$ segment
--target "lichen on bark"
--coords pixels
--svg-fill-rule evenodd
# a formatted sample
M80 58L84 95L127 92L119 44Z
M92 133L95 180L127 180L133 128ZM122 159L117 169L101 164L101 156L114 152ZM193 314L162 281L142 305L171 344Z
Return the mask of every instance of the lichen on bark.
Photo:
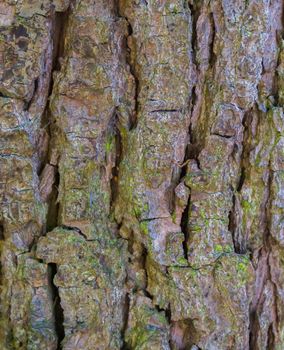
M170 0L3 0L0 6L0 214L1 287L0 336L2 350L62 349L66 350L127 349L279 350L284 348L284 311L283 166L284 124L283 101L283 5L281 0Z

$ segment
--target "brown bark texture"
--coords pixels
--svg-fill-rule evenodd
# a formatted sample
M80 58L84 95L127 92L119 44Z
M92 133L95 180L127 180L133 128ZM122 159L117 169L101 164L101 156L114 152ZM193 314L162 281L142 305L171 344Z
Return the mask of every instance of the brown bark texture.
M0 235L1 267L0 350L131 350L284 350L284 55L283 0L0 0Z

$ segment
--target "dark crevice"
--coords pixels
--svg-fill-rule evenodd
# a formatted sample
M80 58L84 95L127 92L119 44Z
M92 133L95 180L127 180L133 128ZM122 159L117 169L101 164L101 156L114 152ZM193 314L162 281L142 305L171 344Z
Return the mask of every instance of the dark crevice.
M33 88L33 92L32 96L29 100L28 102L27 100L23 109L25 111L29 111L30 108L34 101L34 98L37 94L39 87L39 85L40 81L39 83L40 78L39 77L35 79L33 84L34 84Z
M202 4L203 3L195 1L192 3L189 2L189 8L191 13L192 23L192 54L193 62L197 69L198 66L197 57L198 40L197 35L197 23L200 13L200 8Z
M58 196L59 192L60 180L60 175L59 170L57 164L51 164L49 159L52 154L55 135L56 130L50 109L48 104L42 117L42 129L44 129L48 136L48 142L45 159L41 159L41 165L39 169L39 178L41 173L47 164L54 168L54 182L52 186L52 190L49 196L47 203L46 230L48 232L55 228L58 224L59 208ZM49 97L51 96L53 87L53 78L50 82L49 93Z
M5 98L12 98L10 96L6 95L1 92L0 93L0 97Z
M225 135L217 133L212 133L209 135L215 136L222 137L220 138L231 139L235 137L231 135Z
M65 336L64 325L64 313L63 309L61 305L61 301L58 288L54 283L54 278L57 272L57 265L53 263L49 263L48 265L49 275L49 285L51 289L53 301L53 310L54 320L55 330L57 337L57 350L61 350L62 348L62 344L61 344Z
M143 293L143 295L151 300L153 305L157 312L164 312L169 324L170 324L171 320L171 312L169 308L168 309L164 309L162 308L158 305L154 303L154 297L148 290L148 275L146 265L147 257L148 253L147 249L143 244L143 250L140 257L139 256L140 262L140 267L144 270L145 274L146 283L144 287L142 288L134 288L132 291L135 293L139 291ZM128 349L128 345L126 343L124 338L127 327L128 318L129 316L129 312L130 298L129 293L127 293L126 298L124 310L124 320L122 332L122 338L124 341L123 345L121 349ZM130 263L131 261L131 255L132 257L134 252L133 250L134 238L132 234L132 237L128 239L128 249L130 256Z
M158 313L164 313L167 320L170 325L171 319L171 312L170 308L165 309L160 307L159 305L154 303L154 297L147 289L147 285L146 288L142 290L143 293L145 297L149 298L151 300L154 307ZM147 270L145 266L144 265L144 269L146 274L146 281L148 281ZM145 260L146 262L146 257Z
M267 336L268 342L266 348L267 350L271 350L275 349L275 341L277 329L277 325L279 324L279 319L277 307L277 286L274 282L272 276L270 258L272 247L270 230L271 210L271 190L273 179L273 172L271 168L270 160L268 165L269 175L266 187L266 197L264 205L265 211L265 219L264 223L265 227L263 233L263 247L259 256L258 263L258 268L263 275L261 288L256 302L250 313L250 350L258 349L257 343L260 326L257 314L262 312L263 299L265 298L264 293L265 286L269 280L273 289L273 306L271 323L267 331ZM262 256L266 257L261 259Z
M80 235L86 240L88 240L86 235L77 227L70 226L64 225L60 225L62 226L58 226L66 230L70 231L74 231L78 233Z
M282 43L284 31L284 4L282 1L282 7L279 13L281 17L281 29L276 29L275 32L277 47L280 48L277 53L277 59L276 68L274 72L272 89L272 93L274 97L276 106L282 107L283 103L283 95L281 92L281 84L280 80L282 80L279 76L279 68L281 72L281 67L283 64L283 47Z
M48 202L48 206L46 220L46 232L48 232L54 229L58 224L59 208L58 198L59 180L60 182L59 172L57 167L54 168L56 168L55 177L55 181L52 187L52 191L49 198Z
M185 209L182 214L181 223L181 231L183 232L184 236L184 240L182 244L183 245L184 257L187 261L188 259L188 247L189 231L188 227L189 221L189 217L190 199L190 195Z
M188 259L188 249L189 229L188 231L189 215L190 202L191 198L190 195L189 195L186 207L185 208L182 213L181 220L181 225L180 223L182 233L184 234L184 240L182 244L183 248L184 257L187 261ZM186 175L187 171L187 165L191 158L192 159L197 159L198 154L199 154L197 150L194 146L194 145L190 143L186 145L184 160L182 165L181 166L181 171L180 173L179 184ZM188 133L189 137L189 140L191 143L192 137L191 122L189 125Z
M273 172L271 169L271 164L270 160L268 165L269 173L266 189L266 196L265 207L265 228L263 240L265 245L268 248L269 252L271 248L270 239L270 227L271 207L271 197L270 199L273 179Z
M167 219L171 217L169 216L166 216L162 217L155 217L147 218L139 220L139 223L146 222L150 222L156 220L163 219Z
M114 165L112 168L112 173L110 182L111 186L111 200L110 198L111 207L113 208L118 195L118 182L119 170L120 164L122 160L122 156L123 152L122 148L123 144L122 142L122 138L119 127L119 119L117 115L115 114L112 124L111 132L114 136L115 140L115 154L114 159L115 157Z
M273 281L270 262L269 263L270 254L269 254L267 259L268 269L268 279L271 283L273 288L273 320L271 325L268 330L268 350L272 350L275 349L275 332L277 332L277 325L279 325L279 318L277 305L278 295L277 290L277 286ZM270 250L271 252L271 248L270 246Z
M160 307L160 306L154 303L154 297L148 290L148 274L146 266L146 264L148 252L145 246L143 246L143 253L141 257L141 261L145 272L146 280L146 285L144 289L142 291L144 295L152 301L152 303L157 311L160 312L165 312L165 316L166 314L166 310L161 308Z
M284 4L282 1L281 16L281 29L279 35L280 36L279 40L281 40L282 37L284 40Z
M250 328L249 331L249 348L250 350L254 350L258 349L257 345L257 341L259 329L259 323L256 310L252 310L254 311L250 312L249 319Z
M49 129L50 123L50 119L48 115L48 107L47 105L42 115L41 122L41 129L37 138L37 142L36 145L38 152L38 157L39 157L38 161L39 163L37 167L37 175L40 177L45 166L48 162L48 158L49 144L50 131Z
M130 294L128 290L125 295L124 306L123 304L122 315L122 322L123 322L121 330L121 338L123 343L121 347L121 350L128 350L130 349L125 339L125 335L127 330L129 317L130 307ZM128 262L130 265L132 260L133 254L133 246L134 242L133 237L133 231L131 235L127 240L127 247L129 256L128 258ZM128 273L127 273L124 284L125 283L126 285L129 281L129 277ZM117 225L118 233L121 226L122 228L122 223L118 224ZM145 263L143 260L143 265L144 267Z
M175 349L179 349L186 350L186 349L195 350L201 349L196 344L198 343L199 339L198 330L194 325L194 319L185 319L177 321L173 321L171 325L171 337L170 342L171 348Z
M125 342L127 341L124 341L122 346L121 349L122 350L131 350L132 348Z
M267 268L268 260L268 254L265 246L259 251L258 261L258 265L256 268L256 276L256 280L259 278L261 282L259 286L257 286L258 295L256 295L250 306L249 319L249 349L252 350L259 349L257 343L258 345L258 340L261 327L259 320L259 312L261 314L264 301L263 293L267 282L269 278L268 277L268 272Z
M194 109L198 100L198 98L196 90L196 86L193 86L191 93L191 108L190 115L192 116ZM192 125L190 122L189 128L189 132L191 139L190 137L191 142L194 142L192 130Z
M0 222L0 241L3 241L5 239L4 234L4 226L2 222Z
M167 320L170 325L171 323L171 316L172 318L171 314L171 310L169 306L166 310L165 308L165 315Z
M190 159L195 159L199 167L198 156L200 152L200 149L197 144L193 134L192 127L192 122L190 121L188 128L188 143L185 148L184 159L182 163L177 165L181 168L178 182L179 184L186 175L187 169L187 165ZM199 15L200 9L198 4L194 3L194 5L189 2L189 8L191 13L192 21L192 55L193 63L196 67L197 37L197 33L196 28ZM189 236L188 227L189 218L190 196L189 196L187 204L185 208L182 213L181 222L180 226L182 231L184 235L184 240L182 244L185 259L188 260L188 240ZM198 97L196 91L196 86L193 86L191 93L191 102L189 106L190 111L189 111L191 118L195 107L198 101ZM171 208L175 208L175 197L173 193L172 199ZM161 112L174 112L179 110L161 110ZM157 112L160 112L158 109Z
M241 190L245 180L245 167L241 167L241 172L239 180L237 187L237 192L241 192Z
M143 290L146 295L152 300L153 300L153 298L147 290L148 286L148 273L146 265L148 253L147 249L143 244L143 251L141 257L141 264L143 269L145 273L146 283L144 290Z
M142 291L145 297L149 298L153 303L154 296L153 298L153 295L152 295L145 289L143 290ZM155 306L158 311L159 308L156 304Z
M210 43L209 52L210 50L209 60L209 64L212 69L215 65L217 60L217 57L214 51L214 43L216 34L216 30L214 17L213 13L210 13L210 20L212 31L212 39Z
M244 115L242 122L243 128L243 132L242 151L240 163L240 169L241 169L238 181L235 188L236 192L232 197L232 208L230 211L228 216L229 220L228 229L230 233L231 231L234 248L235 253L240 254L246 254L247 250L247 243L241 232L241 228L239 226L240 216L239 209L239 205L238 196L241 191L247 175L246 172L250 167L249 158L251 149L251 145L250 141L251 135L252 113L252 109ZM231 191L234 191L233 187Z
M238 233L239 232L239 228L238 226L239 220L237 220L238 211L237 204L236 196L235 193L232 197L232 209L229 211L228 220L229 218L228 231L231 232L234 248L234 252L237 254L246 254L247 252L247 248L245 243L242 238Z
M54 42L53 47L54 47L53 54L53 71L59 71L61 68L61 60L64 56L64 45L66 33L66 29L68 24L68 20L70 15L70 10L71 12L70 5L69 8L64 12L57 12L55 13L53 38Z
M169 314L169 309L165 309L160 307L160 306L156 304L154 305L157 312L160 313L164 313L165 316L169 324L170 324L170 319L168 318ZM153 296L151 300L153 301Z
M251 148L250 140L251 134L251 126L253 117L252 114L252 110L251 110L247 112L246 112L244 116L242 121L243 129L242 153L241 158L241 162L240 169L241 167L241 172L239 180L237 187L237 191L240 192L244 183L246 176L246 169L249 169L249 159Z
M272 251L271 236L270 232L271 220L271 194L273 179L273 172L271 168L271 163L270 160L268 166L269 170L269 174L267 188L267 198L265 206L266 210L266 229L264 235L264 242L268 252L267 257L267 268L268 274L267 278L271 283L273 287L273 320L272 324L269 328L268 333L268 338L269 342L267 350L275 349L275 336L274 332L277 331L277 326L279 323L279 318L277 306L277 298L278 300L277 291L277 286L273 280L270 261L270 256Z
M3 284L2 267L2 258L1 260L2 252L2 248L1 241L4 241L5 237L4 236L4 227L2 222L0 222L0 289L3 289L1 288ZM1 310L0 312L0 320L2 316L1 314ZM1 297L0 299L1 301Z
M151 113L168 113L181 112L181 110L177 109L159 109L157 110L153 110L149 112Z
M52 62L51 76L50 79L48 97L48 101L53 92L54 85L54 81L53 72L59 70L60 70L60 58L62 58L64 54L64 43L66 34L66 30L70 13L70 4L67 10L63 12L55 12L53 19L53 30L52 37L53 41ZM60 181L60 175L57 164L49 164L55 167L55 182L52 188L52 192L48 201L48 205L46 221L46 231L48 232L55 228L58 224L59 208L58 196L58 192ZM43 169L48 162L48 157L50 157L52 153L52 149L55 135L56 131L55 121L53 120L51 111L48 103L45 110L43 114L42 125L45 129L49 136L49 140L47 154L47 158L43 164L41 168Z
M234 212L235 208L235 201L236 199L234 194L232 200L233 203L232 210L229 211L228 219L229 219L228 229L232 236L234 248L235 253L240 253L240 250L239 243L236 239L235 235L236 225Z
M125 19L127 23L128 33L127 37L125 37L126 60L126 62L128 66L135 83L134 102L135 103L133 112L129 119L129 130L135 129L137 125L137 121L139 106L138 98L139 92L139 80L138 76L136 72L135 64L132 60L131 53L131 47L129 47L128 42L128 38L132 36L133 34L133 29L131 24L129 20L125 15L121 14L120 9L119 2L118 0L117 11L117 16Z
M60 57L62 57L64 53L64 46L65 32L70 10L70 6L65 12L59 13L55 12L53 19L53 30L52 37L53 41L52 60L52 66L50 74L50 81L49 81L47 105L43 114L42 123L42 127L44 127L48 134L49 139L46 159L42 161L42 170L46 164L49 164L49 157L51 157L54 140L56 136L56 129L49 106L49 99L53 92L54 85L53 72L60 69ZM64 323L64 314L58 289L54 283L54 278L57 272L57 265L51 262L48 266L49 278L48 283L52 293L53 303L53 311L55 331L57 336L57 350L62 350L62 342L65 336ZM48 199L47 205L46 226L46 232L52 231L56 227L58 226L59 204L58 199L58 192L60 180L60 176L56 159L55 163L50 164L55 168L55 181L52 187L52 191ZM85 237L81 232L78 233L82 234Z
M40 105L41 103L42 95L50 95L52 91L53 82L53 78L52 74L58 61L58 55L62 54L60 44L63 45L64 40L61 39L65 25L65 20L68 16L67 11L63 13L58 13L53 10L50 13L49 19L51 23L52 27L51 37L52 39L45 53L45 61L43 66L41 75L34 80L34 86L32 96L26 103L24 110L29 112L31 109L33 114L33 107L37 108L36 103L39 99Z
M202 149L200 142L198 142L196 135L197 134L193 132L193 125L192 120L194 112L198 102L197 88L195 85L192 89L191 102L191 108L190 113L191 117L191 121L189 125L189 132L188 130L189 135L189 139L190 143L187 145L186 154L186 160L193 159L197 162L199 170L200 168L200 164L198 158L199 155Z
M124 341L122 347L119 349L124 350L132 350L132 347L131 349L130 345L127 344L126 341Z
M123 312L123 324L121 332L121 339L123 340L123 344L121 348L121 350L127 350L128 348L128 346L125 340L125 334L127 329L128 323L129 312L130 306L130 298L129 293L126 293L124 305Z
M268 337L267 346L267 350L275 350L275 336L273 330L273 324L271 323L268 330Z

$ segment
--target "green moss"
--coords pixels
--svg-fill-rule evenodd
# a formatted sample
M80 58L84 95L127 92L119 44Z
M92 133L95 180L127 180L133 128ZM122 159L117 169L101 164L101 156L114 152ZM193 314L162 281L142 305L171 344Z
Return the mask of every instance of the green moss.
M175 4L170 4L169 7L170 13L174 14L178 14L179 12L178 6Z
M179 257L178 256L177 261L180 265L185 266L189 264L187 260L183 257Z
M232 246L228 244L225 245L217 244L214 247L214 252L218 254L216 255L222 256L220 255L230 254L234 252L234 250Z
M84 242L84 239L80 236L78 236L74 234L68 234L66 238L67 242L72 243L80 243Z
M173 223L177 224L176 223L176 212L174 211L171 215Z
M17 277L22 280L24 280L26 277L26 273L25 275L26 270L24 265L23 264L19 264L17 268Z
M198 225L190 225L190 230L196 232L197 232L197 233L202 231L202 227Z
M224 246L224 252L227 253L232 253L234 250L232 246L227 244L227 245Z
M112 151L114 147L114 143L115 139L114 139L113 135L109 135L107 138L105 146L106 152L108 154L112 152L110 151Z
M250 261L248 256L239 256L238 259L236 266L237 273L238 285L241 286L247 283L249 276L249 269Z
M246 200L242 200L241 203L242 207L245 211L249 211L251 209L252 205L252 203L250 201Z
M148 227L148 223L147 221L144 221L140 222L139 226L141 231L144 235L148 235L149 231Z
M247 264L246 266L243 262L239 262L237 265L237 270L241 272L246 272L247 268Z
M207 219L207 216L205 211L202 207L200 210L200 217L205 220Z
M223 252L223 248L220 244L216 244L214 247L214 251L218 253L222 253Z
M39 201L35 201L34 204L34 209L35 217L37 217L39 222L44 222L45 220L46 215L47 211L47 206L41 202Z

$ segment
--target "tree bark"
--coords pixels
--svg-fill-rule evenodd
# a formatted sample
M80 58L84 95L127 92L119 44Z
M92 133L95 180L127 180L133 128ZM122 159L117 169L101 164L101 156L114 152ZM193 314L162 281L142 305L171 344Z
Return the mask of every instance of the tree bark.
M90 350L101 349L278 350L284 349L284 78L283 1L279 0L40 0L3 0L0 4L0 214L1 280L0 338L2 350Z

